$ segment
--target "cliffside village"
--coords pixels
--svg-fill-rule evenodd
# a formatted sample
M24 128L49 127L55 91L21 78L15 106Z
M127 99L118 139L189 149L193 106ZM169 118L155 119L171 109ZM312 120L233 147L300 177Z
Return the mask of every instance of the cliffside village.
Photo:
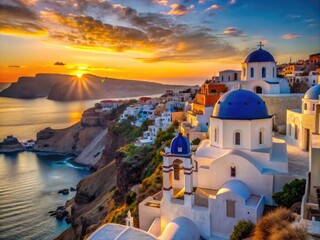
M160 97L156 98L143 97L124 111L119 122L130 119L132 125L139 126L147 119L155 121L135 142L135 146L148 146L153 144L159 130L165 131L174 121L180 122L175 137L163 155L163 190L139 203L139 229L133 227L133 219L129 211L126 221L126 225L110 224L103 225L87 239L201 239L228 239L238 221L244 219L256 223L261 218L266 206L274 206L273 194L280 191L284 184L296 178L305 178L307 183L301 205L300 220L295 224L307 226L308 234L320 234L320 77L320 53L311 55L308 60L278 65L272 55L262 48L261 43L259 48L248 55L242 64L242 71L231 70L221 71L218 76L206 81L198 90L192 88L178 92L168 91ZM107 100L100 102L102 107L101 111L110 111L124 102Z

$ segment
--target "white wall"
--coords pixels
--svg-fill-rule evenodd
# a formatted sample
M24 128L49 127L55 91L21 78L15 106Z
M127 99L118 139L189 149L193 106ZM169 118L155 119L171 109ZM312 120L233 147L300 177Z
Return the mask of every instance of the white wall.
M213 161L213 162L208 169L200 168L201 164L198 163L199 169L197 186L199 187L219 190L224 183L231 180L239 180L245 183L253 194L261 196L265 196L267 204L272 204L273 184L273 175L267 175L261 174L259 170L251 163L246 159L236 155L230 154L225 156ZM236 177L231 177L231 166L236 166Z
M249 208L245 205L245 201L243 198L232 192L227 192L223 194L218 195L216 199L210 199L209 204L211 211L211 230L212 234L223 236L229 238L233 230L235 224L239 221L244 219L246 220L250 220L255 224L257 217L257 209L253 208ZM226 212L226 200L231 200L235 201L235 218L227 217Z
M152 223L156 217L160 217L160 208L152 207L144 205L149 202L154 202L153 198L151 196L149 197L139 204L139 228L145 231L148 231Z
M244 72L242 72L242 78L240 78L244 81L257 80L261 79L265 80L269 79L270 80L276 78L276 63L274 62L252 62L248 63L242 63L242 71L243 71L245 67L246 72L244 76ZM262 68L265 67L266 69L266 77L264 78L262 78ZM255 69L254 70L254 77L251 77L251 68ZM273 72L273 68L274 70L274 75Z
M210 144L217 147L227 149L255 149L271 147L272 139L272 119L270 118L265 119L249 120L223 120L215 118L211 118L210 129ZM264 129L264 137L265 143L261 145L259 143L259 129ZM234 136L236 131L239 131L241 136L240 145L234 145L235 141ZM214 128L217 127L218 131L218 142L214 142Z

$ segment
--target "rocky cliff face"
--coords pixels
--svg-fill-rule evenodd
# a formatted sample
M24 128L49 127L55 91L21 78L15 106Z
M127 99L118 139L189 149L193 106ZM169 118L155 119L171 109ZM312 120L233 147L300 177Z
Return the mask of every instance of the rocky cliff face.
M124 146L126 143L125 139L122 137L116 134L112 131L108 131L108 132L105 139L105 145L104 150L98 162L91 167L94 169L99 169L107 165L112 161L115 159L116 154L116 150L122 146Z
M96 112L94 108L90 108L84 112L80 122L70 127L63 129L56 129L46 128L37 133L37 139L35 145L34 150L39 151L60 152L73 154L78 155L94 140L96 136L106 128L108 124L106 113L102 112Z
M114 160L113 162L80 181L77 186L77 192L75 197L72 201L70 216L71 222L71 226L55 239L58 240L84 239L86 235L92 233L101 223L101 222L115 204L112 191L115 187L116 183L116 168Z

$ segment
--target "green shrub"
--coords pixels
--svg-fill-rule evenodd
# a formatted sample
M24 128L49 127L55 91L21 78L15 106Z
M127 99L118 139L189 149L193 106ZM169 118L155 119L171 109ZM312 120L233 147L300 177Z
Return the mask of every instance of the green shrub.
M272 199L280 206L284 206L282 207L290 208L293 204L297 202L301 202L303 196L305 192L306 179L296 179L289 183L286 183L283 188L283 191L273 194Z
M198 144L202 141L198 138L196 138L190 143L193 145L200 145Z
M230 235L230 240L240 240L244 239L248 237L252 234L255 225L250 221L242 220L240 220L234 227L234 229L231 236Z
M135 202L136 198L136 193L131 191L126 195L126 204L129 205L130 205Z

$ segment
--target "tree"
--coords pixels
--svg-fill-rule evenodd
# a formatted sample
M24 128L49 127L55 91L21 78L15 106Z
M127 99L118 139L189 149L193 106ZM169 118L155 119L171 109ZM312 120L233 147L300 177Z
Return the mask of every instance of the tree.
M244 239L250 236L252 236L251 235L253 231L255 226L251 221L241 220L234 226L234 229L231 236L230 235L230 240L239 240Z
M282 207L290 208L293 204L297 202L301 202L303 196L305 192L306 179L296 179L289 183L286 183L283 188L283 191L273 194L272 199L280 206L284 206Z

